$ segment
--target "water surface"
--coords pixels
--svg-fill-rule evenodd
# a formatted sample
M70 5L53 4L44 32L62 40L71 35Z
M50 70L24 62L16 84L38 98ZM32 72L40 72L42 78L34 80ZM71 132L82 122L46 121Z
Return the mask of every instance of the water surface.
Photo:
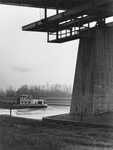
M36 109L24 109L12 110L12 116L27 118L36 119L42 119L42 117L44 117L56 115L62 114L69 113L70 109L70 106L60 106L50 105L46 108ZM1 114L5 114L9 115L10 114L10 110L6 109L0 109L0 114L3 115Z

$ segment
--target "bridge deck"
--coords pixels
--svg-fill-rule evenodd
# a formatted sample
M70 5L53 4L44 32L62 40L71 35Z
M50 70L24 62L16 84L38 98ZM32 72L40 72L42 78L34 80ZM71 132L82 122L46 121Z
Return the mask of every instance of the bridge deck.
M70 8L76 7L85 3L88 1L92 1L90 0L0 0L0 4L13 5L22 6L29 7L44 8L56 9L63 10L72 9ZM95 0L93 1L98 1L96 0Z
M106 2L98 1L100 2L96 3L94 9L92 9L91 4L90 2L83 5L75 9L68 10L64 12L45 19L43 19L39 21L32 23L28 25L22 27L24 28L21 28L25 31L33 31L50 32L59 31L63 29L65 29L71 26L84 26L82 25L90 22L95 21L109 17L113 15L113 1L108 0L106 4ZM69 22L64 22L67 21ZM84 16L85 14L85 18ZM80 17L82 18L79 18Z
M47 18L41 20L28 25L22 27L22 30L27 31L49 32L48 33L48 42L59 43L66 42L72 40L81 38L87 36L85 37L89 36L88 34L84 35L82 34L81 36L81 31L85 30L90 28L90 23L94 21L96 21L96 22L104 20L105 18L113 16L113 1L109 0L107 1L103 1L99 1L96 3L95 3L94 7L93 7L91 2L85 4L76 8L76 9L74 8L66 11ZM52 39L51 37L52 35Z

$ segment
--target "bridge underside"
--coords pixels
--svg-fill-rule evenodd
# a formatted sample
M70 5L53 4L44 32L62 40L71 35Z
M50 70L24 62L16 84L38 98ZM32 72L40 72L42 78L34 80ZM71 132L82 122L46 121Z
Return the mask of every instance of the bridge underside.
M77 6L81 5L87 2L87 0L0 0L0 4L12 5L21 6L29 7L42 8L54 9L65 10L70 9Z
M94 22L98 23L103 22L105 23L105 18L113 16L113 1L109 0L105 0L97 1L96 0L92 1L90 0L85 3L75 8L70 9L65 11L65 12L57 14L50 17L47 17L47 12L45 12L45 19L40 20L36 22L32 23L22 27L22 30L25 31L45 32L47 32L47 41L53 43L61 43L69 41L86 37L90 37L90 33L91 23Z

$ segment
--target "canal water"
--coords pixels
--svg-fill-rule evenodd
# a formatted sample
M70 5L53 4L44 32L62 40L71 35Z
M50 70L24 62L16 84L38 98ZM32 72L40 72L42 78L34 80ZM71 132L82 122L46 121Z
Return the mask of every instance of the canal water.
M62 106L50 105L46 108L36 109L24 109L12 110L12 116L27 118L42 120L43 117L51 116L56 115L62 114L69 113L70 109L70 106ZM5 115L10 115L10 110L6 109L0 109L0 115L7 114Z

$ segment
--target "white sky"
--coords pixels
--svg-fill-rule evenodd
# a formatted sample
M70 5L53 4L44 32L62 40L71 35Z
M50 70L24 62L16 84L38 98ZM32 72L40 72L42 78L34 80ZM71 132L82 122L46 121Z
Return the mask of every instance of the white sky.
M36 8L14 6L0 5L0 89L6 90L7 86L12 86L16 89L25 84L30 85L36 85L40 84L40 85L44 84L45 85L48 81L50 85L51 84L57 84L55 83L64 84L69 84L73 85L74 76L77 53L78 47L78 40L65 43L61 44L57 44L47 43L47 37L46 33L45 33L22 31L22 26L26 25L33 22L40 20L40 10Z

